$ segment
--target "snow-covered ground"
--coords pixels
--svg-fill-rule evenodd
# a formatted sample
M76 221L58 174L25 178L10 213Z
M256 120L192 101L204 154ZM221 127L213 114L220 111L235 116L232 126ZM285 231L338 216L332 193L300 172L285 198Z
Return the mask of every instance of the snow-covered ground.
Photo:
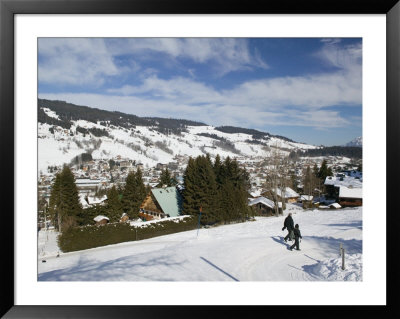
M51 232L46 242L47 232L39 232L38 281L242 281L362 281L362 208L331 210L304 210L294 205L289 205L284 215L292 211L295 224L299 224L303 238L300 244L301 251L288 250L290 242L286 243L282 240L287 232L282 231L284 216L260 218L244 223L190 231L134 242L129 242L70 253L61 253L60 257L56 257L56 233ZM341 243L345 249L345 270L341 269L342 261L338 251Z
M171 134L167 135L158 132L150 127L144 126L137 126L131 130L120 127L111 126L107 127L83 120L72 121L71 129L67 130L58 127L51 133L53 125L38 123L38 170L46 175L48 166L61 166L65 163L70 163L73 158L88 151L94 159L107 159L114 158L119 155L125 158L133 159L137 162L149 167L153 167L158 163L170 163L176 155L185 155L194 157L208 153L214 158L218 153L222 158L229 156L233 158L243 156L247 158L252 157L264 157L270 155L271 151L266 149L264 145L247 143L254 138L249 134L230 134L219 131L214 126L188 126L187 131L180 136ZM276 146L286 150L281 152L288 155L288 150L308 149L316 148L316 146L286 141L275 137L262 140L265 145ZM198 135L204 133L218 136L227 140L234 144L237 152L233 152L215 145L216 140L210 137ZM109 136L99 138L77 132L77 127L104 129L108 132ZM57 113L45 108L44 110L50 117L58 118ZM161 143L166 147L163 149L158 147L156 143Z

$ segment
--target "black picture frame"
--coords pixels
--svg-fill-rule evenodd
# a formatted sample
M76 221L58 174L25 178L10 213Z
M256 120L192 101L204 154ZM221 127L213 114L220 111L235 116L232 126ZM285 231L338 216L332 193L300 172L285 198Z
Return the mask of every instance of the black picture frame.
M215 306L29 306L15 305L14 270L14 185L15 163L14 149L15 135L14 116L14 15L19 14L206 14L385 14L387 23L386 35L387 63L386 147L386 173L387 181L386 207L387 229L387 306L314 306L311 312L316 313L354 317L367 314L373 316L394 317L397 312L395 290L399 281L394 272L395 248L398 220L395 200L398 171L395 166L399 164L400 102L399 60L400 54L400 3L396 0L329 0L321 1L313 0L255 1L235 2L164 0L54 0L50 1L36 0L0 0L0 58L1 62L0 81L0 135L2 155L0 157L1 179L3 187L2 196L1 219L3 226L0 234L3 245L1 255L1 280L0 315L6 318L141 318L177 317L211 317L248 316L250 311L260 311L260 315L277 315L284 316L288 314L295 316L310 315L309 306L270 306L266 309L261 306L243 306L239 307ZM287 299L292 297L281 296Z

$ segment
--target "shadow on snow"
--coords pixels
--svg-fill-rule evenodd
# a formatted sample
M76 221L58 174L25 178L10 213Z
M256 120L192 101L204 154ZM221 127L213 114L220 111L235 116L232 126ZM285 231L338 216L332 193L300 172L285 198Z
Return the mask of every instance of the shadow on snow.
M38 281L106 281L108 277L115 281L126 280L125 277L131 273L133 278L136 274L140 275L141 279L159 281L175 281L175 279L156 278L157 276L146 275L143 271L145 269L152 266L161 267L168 267L166 268L183 265L184 261L180 262L172 261L166 256L162 256L151 259L141 263L137 261L137 256L126 256L105 262L89 260L82 255L74 266L62 269L42 273L38 275Z

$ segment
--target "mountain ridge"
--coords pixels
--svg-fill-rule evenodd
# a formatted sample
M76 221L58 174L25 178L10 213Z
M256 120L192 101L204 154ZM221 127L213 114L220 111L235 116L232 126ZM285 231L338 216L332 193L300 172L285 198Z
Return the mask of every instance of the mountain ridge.
M179 119L168 119L156 117L148 117L144 118L119 112L107 111L83 106L79 106L61 101L38 99L38 119L39 169L46 170L49 166L69 163L77 156L84 154L89 154L95 159L110 159L119 156L131 159L153 168L158 163L172 163L177 156L195 157L201 155L210 154L213 158L218 154L222 157L263 158L268 157L275 148L287 155L292 151L303 151L317 146L294 142L290 139L255 130L228 126L214 127L201 122Z

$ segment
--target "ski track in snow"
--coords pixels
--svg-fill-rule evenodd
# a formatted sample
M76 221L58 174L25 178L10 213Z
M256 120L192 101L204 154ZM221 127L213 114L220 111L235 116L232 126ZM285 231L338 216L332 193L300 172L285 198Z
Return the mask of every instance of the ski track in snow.
M63 254L59 257L55 256L58 249L53 241L56 237L53 233L47 246L50 251L46 253L46 248L43 244L44 232L39 232L38 281L326 281L362 281L362 208L334 210L311 210L305 211L294 205L289 205L284 215L291 210L295 223L299 223L303 238L300 244L301 251L287 249L293 242L284 243L283 239L288 231L282 231L284 216L276 217L257 217L256 221L204 229L190 231L134 242L130 242ZM341 259L339 255L339 246L341 242L346 250L346 270L341 270Z

